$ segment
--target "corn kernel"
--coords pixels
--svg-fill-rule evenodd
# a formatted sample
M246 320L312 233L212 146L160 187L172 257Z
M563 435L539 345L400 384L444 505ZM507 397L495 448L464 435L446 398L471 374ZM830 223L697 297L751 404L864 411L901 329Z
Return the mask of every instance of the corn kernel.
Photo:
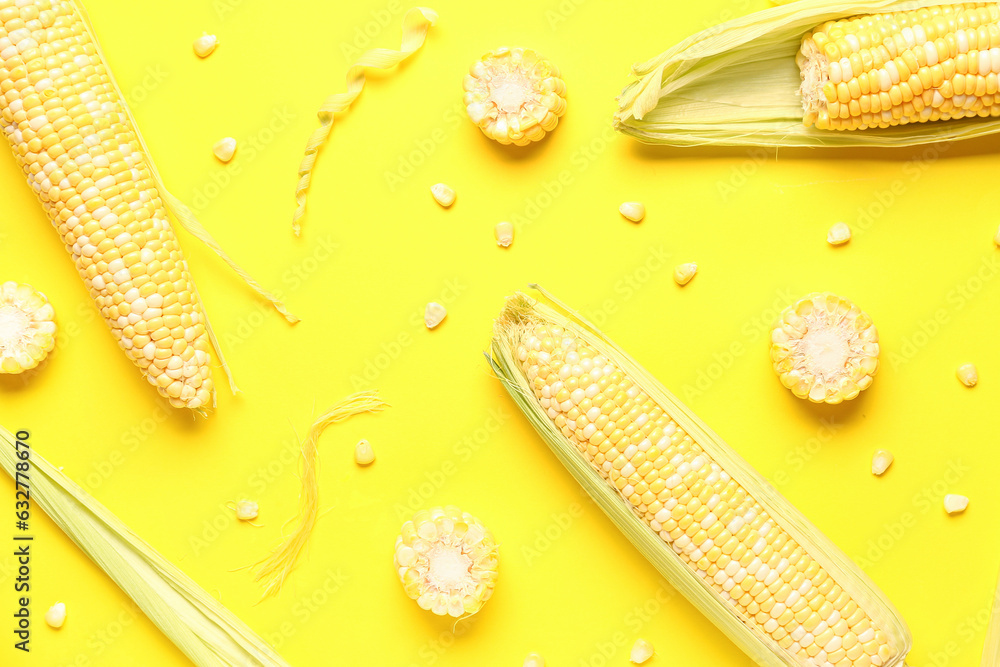
M212 54L218 45L218 40L216 36L204 32L203 35L195 40L193 44L193 48L197 56L201 58L205 58Z
M235 512L238 520L245 521L251 521L257 518L259 511L259 506L257 502L249 500L243 499L237 502Z
M954 494L949 494L944 497L943 503L945 510L949 515L964 512L968 506L969 500L968 498L962 495Z
M673 274L674 281L681 286L688 284L693 278L697 272L699 266L695 263L684 263L675 267Z
M641 638L637 639L630 652L630 662L637 664L642 664L651 658L654 653L654 648L649 642Z
M237 147L237 143L235 139L231 137L226 137L217 142L213 147L213 153L217 159L224 163L228 163L233 157Z
M960 382L967 387L974 387L978 382L978 373L976 368L972 363L967 363L962 365L957 369L956 374Z
M436 327L444 320L447 315L447 311L444 306L436 302L431 302L426 305L424 320L427 328L432 329Z
M879 449L874 453L871 466L872 474L880 477L894 461L894 457L892 453L886 450Z
M850 228L846 223L838 222L831 227L828 232L827 241L830 245L841 245L850 241L852 233Z
M368 440L362 439L356 444L355 451L355 462L361 466L366 466L371 464L375 459L375 454L373 449Z
M44 617L46 624L55 629L59 629L64 625L66 617L66 608L65 604L61 602L57 602L46 612Z
M431 186L430 189L432 196L438 204L445 208L452 206L456 199L456 191L444 183L438 183Z
M619 210L621 215L630 221L638 223L644 219L646 212L644 204L640 202L636 202L625 202L620 205Z
M508 247L512 244L514 233L513 225L509 222L503 221L496 224L494 230L494 234L497 245L504 248Z
M536 653L531 653L524 659L523 667L545 667L545 660L540 654Z

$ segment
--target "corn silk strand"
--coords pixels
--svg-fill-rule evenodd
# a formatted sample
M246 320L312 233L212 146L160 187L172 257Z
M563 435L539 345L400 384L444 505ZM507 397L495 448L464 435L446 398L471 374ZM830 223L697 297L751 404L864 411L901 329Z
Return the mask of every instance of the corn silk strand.
M8 475L30 486L30 497L71 540L127 594L156 626L198 667L230 667L234 666L289 667L279 654L230 611L134 533L111 512L34 450L18 446L15 436L0 426L0 465ZM28 462L28 472L17 469Z
M381 411L390 406L380 399L377 391L368 391L350 395L333 406L315 421L301 447L301 477L300 508L297 516L298 524L295 529L267 558L255 564L256 580L265 586L264 597L276 595L281 589L286 579L295 566L310 537L317 520L319 511L318 454L318 439L326 428L361 413Z
M420 49L424 42L427 32L437 19L437 13L427 8L415 7L408 10L403 20L401 49L397 51L380 48L372 49L366 52L347 70L347 91L332 95L325 100L318 113L320 125L310 136L298 172L299 179L296 189L297 207L293 217L293 232L298 237L301 232L300 220L305 214L307 193L311 180L311 175L319 152L331 133L335 115L347 110L362 91L366 82L365 68L390 69L398 64Z
M70 0L70 4L80 16L90 35L99 57L105 63L110 81L118 96L122 108L134 130L140 148L149 166L155 187L162 195L166 207L183 229L203 243L219 256L249 287L266 300L291 324L299 323L299 318L289 312L280 299L262 286L228 255L206 229L201 224L192 210L166 188L129 105L114 75L84 6L76 0ZM205 324L208 335L219 362L234 394L240 392L205 311ZM200 302L204 303L197 291L192 282L192 288Z

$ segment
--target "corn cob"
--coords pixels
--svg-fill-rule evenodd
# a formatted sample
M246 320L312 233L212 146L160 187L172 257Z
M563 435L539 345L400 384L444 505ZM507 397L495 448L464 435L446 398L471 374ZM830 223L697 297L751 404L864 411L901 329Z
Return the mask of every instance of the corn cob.
M497 545L491 532L476 518L455 506L418 511L413 518L404 524L396 541L394 553L394 564L401 582L408 596L416 601L421 608L437 614L460 618L477 613L492 595L497 577Z
M214 387L210 372L211 350L215 342L167 214L164 198L188 229L218 253L257 291L271 300L290 322L296 319L231 261L185 208L164 189L80 6L70 0L0 0L0 124L18 163L73 258L77 268L116 340L144 376L173 406L200 409L214 405Z
M615 127L646 142L680 146L709 144L752 146L903 146L976 137L1000 131L1000 100L996 78L1000 71L1000 5L996 3L965 3L954 0L861 0L849 4L835 0L785 3L730 21L693 36L659 56L633 68L635 79L620 95Z
M556 455L652 564L761 666L901 666L910 646L909 633L893 607L856 566L840 552L711 431L632 360L581 319L565 315L519 294L511 298L497 321L493 343L493 366L506 388Z

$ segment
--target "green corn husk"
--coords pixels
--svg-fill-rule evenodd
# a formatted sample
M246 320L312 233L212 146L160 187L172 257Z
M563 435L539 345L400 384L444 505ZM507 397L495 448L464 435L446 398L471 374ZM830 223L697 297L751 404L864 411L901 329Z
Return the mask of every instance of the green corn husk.
M29 483L31 502L41 508L91 560L101 567L150 619L198 667L289 667L277 652L219 602L137 536L107 509L32 449L30 453ZM19 460L15 437L0 426L0 465L13 480Z
M526 323L556 324L577 335L617 365L733 478L808 552L888 636L895 652L883 667L902 667L912 642L909 631L893 606L872 581L843 553L697 417L640 366L585 319L543 291L542 295L556 307L549 307L519 293L509 299L495 326L490 364L508 392L555 455L618 528L669 583L681 593L756 663L765 667L803 667L802 663L752 624L743 622L735 610L688 566L630 506L614 486L604 479L578 451L576 445L562 434L538 403L517 361L513 334Z
M1000 663L1000 580L998 580L997 588L992 600L992 609L990 622L987 630L981 662L981 667L997 667Z
M835 147L868 146L899 147L979 137L1000 131L999 118L976 118L908 124L889 128L848 131L819 130L803 124L803 108L798 92L801 81L795 58L804 35L823 23L862 14L886 13L939 5L964 4L959 0L855 0L847 3L834 0L801 0L766 9L704 30L649 61L632 66L634 80L622 91L614 121L616 129L647 143L674 146L824 146Z

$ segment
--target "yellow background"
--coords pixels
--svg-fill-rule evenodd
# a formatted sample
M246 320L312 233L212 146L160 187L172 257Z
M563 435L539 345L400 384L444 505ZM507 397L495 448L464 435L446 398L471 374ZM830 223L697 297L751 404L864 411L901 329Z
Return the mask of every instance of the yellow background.
M398 47L404 5L393 0L277 4L246 0L138 3L86 2L107 56L172 191L191 204L227 250L304 320L292 329L195 240L180 233L189 262L243 394L220 390L218 411L206 421L166 407L117 348L10 156L0 154L0 278L32 283L51 297L62 327L59 348L37 374L0 380L0 420L9 429L30 428L33 445L298 665L515 665L536 650L553 666L627 665L628 646L640 635L660 650L653 665L738 666L750 662L687 603L662 586L656 573L581 493L490 375L482 356L504 296L536 280L588 315L714 428L865 569L901 610L915 637L910 665L977 666L1000 557L996 414L1000 385L996 179L1000 141L992 139L928 150L732 151L650 149L607 129L631 63L653 56L699 28L766 6L764 0L709 0L694 3L521 0L490 4L443 0L434 6L441 16L424 49L390 76L374 76L349 115L339 120L317 167L302 239L290 235L296 168L324 96L342 90L349 60L367 46ZM183 665L186 660L104 575L36 510L32 655L15 655L4 629L0 663L30 665ZM770 369L765 334L778 306L816 289L849 296L873 316L881 334L884 363L873 387L849 405L817 408L783 390ZM502 543L500 586L483 612L456 627L421 611L402 593L391 564L393 540L406 514L436 504L456 504L484 520ZM535 47L563 68L570 109L551 138L525 151L493 145L461 115L461 81L467 67L485 50L507 44ZM359 388L378 388L393 408L334 427L321 439L323 515L305 557L278 599L264 601L245 566L269 552L298 505L294 442L322 409ZM237 525L226 503L246 496L260 502L262 527ZM14 604L9 555L0 562L0 627L9 627ZM242 142L233 164L224 168L211 156L212 143L229 134ZM426 331L419 318L430 300L445 302L451 314L438 330ZM203 31L218 33L222 46L206 61L197 60L189 45ZM41 624L42 613L57 599L67 603L69 620L59 633ZM828 227L841 219L856 229L850 245L834 249L824 241ZM456 206L444 211L432 201L427 187L441 180L458 190ZM518 235L509 251L495 247L491 229L501 219L514 220ZM966 514L948 518L940 504L944 492L966 493L972 501ZM966 360L977 363L983 381L973 391L960 386L953 371ZM636 226L616 213L622 200L645 201L649 216ZM670 279L674 263L698 261L699 275L683 290ZM882 479L869 474L874 449L891 449L897 461ZM352 463L353 444L364 436L379 456L368 470ZM13 490L9 507L0 536L13 532Z

